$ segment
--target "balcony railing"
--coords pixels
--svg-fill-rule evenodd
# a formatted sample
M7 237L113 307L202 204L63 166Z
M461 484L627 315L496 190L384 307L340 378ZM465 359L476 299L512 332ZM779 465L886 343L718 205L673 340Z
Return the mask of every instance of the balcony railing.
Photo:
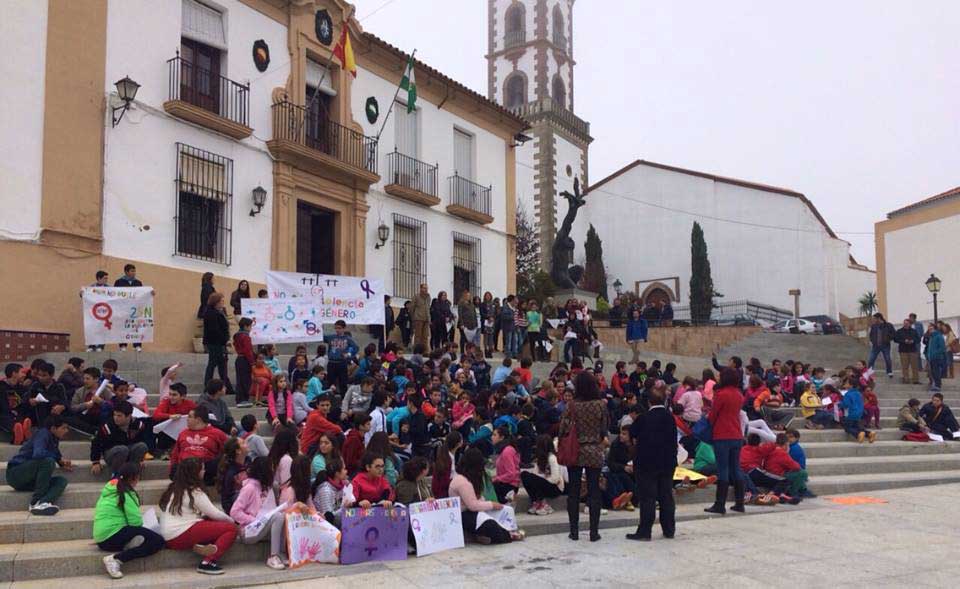
M508 108L512 113L532 123L545 118L552 119L586 140L590 140L590 128L589 123L579 118L570 110L555 101L549 97Z
M179 56L168 60L168 74L169 100L185 102L245 127L249 127L249 100L250 90L249 85L241 84L208 70L198 67Z
M525 30L506 31L504 39L504 48L508 49L522 45L525 43Z
M449 205L463 208L480 214L489 217L491 216L491 187L485 187L458 175L448 177L449 185Z
M421 161L396 151L387 155L388 163L388 175L386 179L386 183L402 186L428 195L437 196L437 181L438 167Z
M377 174L377 139L365 135L328 119L323 113L287 102L281 102L272 105L273 117L274 139L291 141L330 156L351 166Z

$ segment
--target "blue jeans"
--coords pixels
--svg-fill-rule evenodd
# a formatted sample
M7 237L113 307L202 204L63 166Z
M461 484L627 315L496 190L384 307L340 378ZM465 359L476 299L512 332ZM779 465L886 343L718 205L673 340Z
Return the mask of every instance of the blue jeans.
M740 450L743 444L742 438L735 440L714 440L713 445L716 457L718 482L727 484L741 479L740 458Z
M854 419L847 418L845 417L843 421L843 427L847 434L855 438L857 438L861 432L865 431L861 426L861 422L860 418Z
M940 390L942 384L941 380L944 374L946 367L946 363L943 358L928 358L928 369L934 390Z
M869 368L873 369L877 357L882 354L885 363L887 375L892 374L892 364L889 346L883 348L871 347L868 360L868 364Z
M525 328L521 328L513 330L513 340L514 338L513 347L514 355L518 357L520 356L526 339L527 332Z
M575 338L571 339L565 340L564 347L564 361L568 364L571 362L574 356L579 356L578 345L578 339Z
M504 347L504 355L512 358L517 356L517 351L515 347L516 340L514 336L515 330L505 331L502 330Z

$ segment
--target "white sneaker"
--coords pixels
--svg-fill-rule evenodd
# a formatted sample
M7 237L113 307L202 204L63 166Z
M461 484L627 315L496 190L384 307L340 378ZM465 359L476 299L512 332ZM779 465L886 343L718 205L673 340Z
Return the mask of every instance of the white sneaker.
M102 561L105 567L107 573L111 578L116 579L122 578L123 574L121 570L121 563L111 554L103 557Z
M513 491L509 491L505 496L506 502L508 503L512 503L516 493Z
M269 568L276 570L282 570L286 568L281 558L277 555L272 555L267 559L266 564Z
M55 515L59 511L59 507L48 502L42 502L30 506L29 511L32 515L49 516Z

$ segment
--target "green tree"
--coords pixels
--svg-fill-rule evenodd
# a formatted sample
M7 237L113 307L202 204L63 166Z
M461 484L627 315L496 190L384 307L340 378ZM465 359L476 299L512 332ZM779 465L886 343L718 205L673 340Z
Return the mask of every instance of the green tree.
M541 270L541 254L539 236L526 210L522 204L518 204L516 216L516 252L517 256L516 275L517 294L525 298L533 295L537 291L536 276Z
M608 299L606 271L603 262L603 254L602 243L598 234L591 223L586 236L585 247L586 258L584 271L584 275L581 281L581 287L588 291L595 292L605 299Z
M868 316L873 314L877 310L878 306L877 296L875 292L871 291L868 291L858 299L859 311L862 316Z
M690 291L690 310L692 323L697 324L708 323L713 307L713 299L716 294L712 280L710 264L708 257L707 245L705 241L703 231L699 223L694 222L691 237L691 268Z

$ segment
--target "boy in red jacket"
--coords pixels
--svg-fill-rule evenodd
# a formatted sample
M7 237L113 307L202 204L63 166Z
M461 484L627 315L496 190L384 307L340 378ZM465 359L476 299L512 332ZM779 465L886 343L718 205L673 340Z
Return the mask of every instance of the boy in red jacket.
M353 428L347 432L342 449L342 457L348 474L352 476L360 471L360 464L365 448L364 442L366 433L371 429L371 418L369 414L365 413L358 413L353 416Z
M196 408L196 404L191 400L187 399L187 387L181 383L171 383L169 387L168 396L160 402L152 416L154 425L170 419L186 419L189 412ZM169 450L177 443L175 439L163 431L156 435L156 447L164 453L160 459L165 459L169 457Z
M315 446L321 434L325 433L331 436L338 436L342 434L342 428L338 425L328 420L327 417L331 407L331 402L329 398L325 396L320 398L317 404L317 408L309 414L306 420L301 437L301 451L312 455L315 451Z
M778 434L775 443L768 443L763 445L769 447L769 452L764 462L763 467L765 471L776 477L781 477L785 481L786 495L780 494L781 502L786 501L792 504L799 504L801 491L805 486L808 478L807 472L789 455L789 440L787 434Z
M204 463L204 483L209 486L215 483L218 467L218 461L223 452L227 436L223 431L209 424L209 417L202 408L195 408L187 415L187 429L181 432L171 453L171 468L170 475L173 480L179 462L188 458L197 458Z

